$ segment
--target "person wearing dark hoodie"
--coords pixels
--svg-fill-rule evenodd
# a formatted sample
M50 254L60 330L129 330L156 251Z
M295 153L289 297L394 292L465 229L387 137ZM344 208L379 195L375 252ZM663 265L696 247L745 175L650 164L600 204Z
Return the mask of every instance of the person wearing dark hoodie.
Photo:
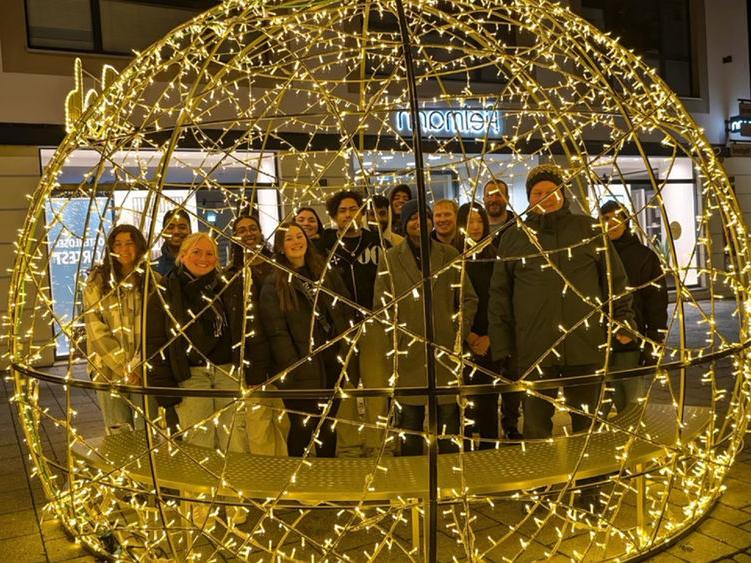
M191 232L190 217L184 209L176 208L165 212L162 222L162 236L165 239L161 249L161 254L156 263L154 268L160 275L165 276L174 269L177 255L184 240Z
M393 188L389 195L391 214L391 221L392 231L398 235L402 236L406 236L402 226L401 215L402 209L406 202L412 200L413 197L412 192L409 186L405 184L400 184Z
M348 342L339 336L350 329L355 318L355 310L347 303L351 298L348 289L335 269L327 270L324 261L308 239L304 230L295 223L285 222L278 227L274 239L274 254L278 266L266 280L261 290L259 308L276 366L281 370L282 375L274 380L278 387L288 389L332 389L341 381L342 371L346 369L348 376L358 380L358 362L350 357ZM325 421L320 421L326 400L321 398L305 399L284 399L290 421L290 428L287 439L289 456L301 457L314 439L318 457L334 457L336 450L336 433L332 425L338 406L336 400ZM320 422L320 431L313 435ZM326 345L339 338L334 345Z
M373 306L373 291L378 265L382 258L385 248L390 248L391 244L382 238L376 230L361 228L364 204L361 193L343 189L331 196L326 203L327 211L337 228L324 230L319 247L332 266L341 276L354 301L362 308L358 315L359 319ZM377 422L377 414L383 411L384 401L380 398L344 399L340 405L340 419L359 421L360 424L346 423L337 425L337 457L348 457L366 455L377 447L377 433L373 433L373 427ZM385 382L380 378L373 379L375 372L370 369L367 345L369 339L367 334L362 334L360 340L358 359L364 386L384 386ZM357 427L366 419L371 425L365 432ZM357 386L359 382L350 378L350 385Z
M653 365L659 357L659 350L665 338L667 326L668 295L665 277L657 254L641 242L631 230L628 210L616 201L609 200L599 210L609 237L623 264L629 282L629 286L635 288L632 306L639 338L644 340L641 346L636 340L626 345L614 342L611 369L627 369L642 365ZM614 382L614 403L618 411L622 412L628 405L636 403L643 393L643 379L639 377L632 377Z
M489 290L488 323L492 358L518 370L521 376L528 381L575 377L595 374L604 367L608 332L621 344L628 344L633 338L630 331L634 318L630 295L625 291L628 281L618 254L599 228L599 223L590 217L570 212L563 171L554 164L543 164L532 169L527 177L526 186L529 202L529 213L524 223L518 222L502 234ZM537 390L524 396L524 438L547 438L552 435L554 406L557 388ZM564 385L563 390L571 415L574 432L587 431L598 405L601 385L595 383L582 385Z
M331 256L331 264L341 276L355 302L369 311L373 304L373 288L378 267L384 251L384 243L388 249L391 245L386 241L382 242L377 232L361 227L361 221L363 210L363 197L358 192L343 190L331 196L326 203L328 214L337 226L337 229L325 229L320 246L325 257Z

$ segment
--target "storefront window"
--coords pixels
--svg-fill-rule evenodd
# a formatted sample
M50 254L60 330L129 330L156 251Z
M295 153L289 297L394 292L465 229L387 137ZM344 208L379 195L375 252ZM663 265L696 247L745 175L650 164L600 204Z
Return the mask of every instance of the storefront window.
M460 205L469 201L474 197L475 201L482 202L482 190L485 183L492 179L501 179L509 185L510 207L517 213L523 211L527 205L525 182L527 170L538 163L536 155L521 159L517 156L504 154L491 154L481 155L444 153L425 155L425 168L428 174L428 203L443 199L452 199L457 201ZM353 167L358 184L366 186L377 193L385 193L395 186L402 183L409 185L415 195L414 164L414 155L410 153L382 153L377 151L365 152L362 161L353 160Z
M70 327L69 333L84 336L84 326L80 316L82 310L82 291L91 268L102 260L106 239L112 227L119 224L137 225L147 240L152 260L161 255L161 219L166 211L181 206L189 213L192 231L210 231L219 244L222 265L229 260L229 228L238 211L251 203L258 213L262 229L267 238L271 238L279 222L279 207L275 156L271 153L239 151L219 155L195 151L180 150L172 153L165 182L158 203L153 197L154 192L143 188L154 179L164 156L160 151L117 152L104 159L105 165L101 166L102 156L94 150L79 150L70 154L59 178L60 194L49 201L46 211L48 227L47 247L50 255L50 290L56 322L52 324L56 340L56 357L65 357L71 353L70 341L60 328L78 319ZM101 197L81 197L78 187L90 181L91 170L101 169L96 188ZM54 149L41 149L39 154L43 169L55 153ZM157 223L152 228L152 217Z

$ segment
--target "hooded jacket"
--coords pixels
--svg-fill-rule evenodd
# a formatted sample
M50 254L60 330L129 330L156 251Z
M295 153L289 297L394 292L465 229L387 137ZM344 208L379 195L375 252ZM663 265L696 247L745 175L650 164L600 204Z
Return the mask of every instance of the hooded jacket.
M633 302L632 307L635 317L635 321L639 334L647 337L656 342L663 342L665 334L659 330L665 330L667 326L667 317L668 295L665 277L658 257L653 251L643 244L639 240L634 234L627 230L620 237L612 242L622 262L631 287L642 287L633 293ZM653 286L650 282L656 283L658 287Z
M627 278L621 262L612 245L604 238L597 222L590 217L571 213L565 200L562 209L546 214L530 213L523 225L519 223L507 229L501 237L498 250L499 258L495 265L489 289L488 326L493 360L504 360L511 357L512 362L522 373L537 363L541 367L556 366L603 365L605 357L606 327L609 295L621 295L626 288ZM613 301L612 319L634 326L630 294ZM532 243L535 236L544 254ZM605 314L601 323L601 311Z
M373 289L378 266L384 254L384 243L388 249L391 245L386 241L382 243L378 233L367 229L362 229L356 247L351 251L346 248L344 237L340 243L337 229L326 229L321 237L323 254L326 258L333 252L331 263L340 274L353 300L363 307L370 309L373 303Z

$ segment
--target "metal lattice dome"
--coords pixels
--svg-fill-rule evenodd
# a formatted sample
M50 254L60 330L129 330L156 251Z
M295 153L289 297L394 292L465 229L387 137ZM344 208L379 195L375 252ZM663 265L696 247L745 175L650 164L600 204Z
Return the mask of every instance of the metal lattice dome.
M49 512L92 550L122 559L379 560L449 560L626 559L657 549L696 523L722 492L722 480L741 444L748 417L748 236L729 182L710 146L675 94L638 57L563 7L543 0L425 0L277 1L227 0L143 51L119 74L107 67L97 88L87 93L80 78L68 101L68 134L46 167L19 240L9 301L8 338L17 400L34 468L49 498ZM432 362L453 374L448 383L419 391L429 406L448 396L462 408L462 429L450 438L461 452L410 458L392 455L405 433L394 423L407 394L400 384L399 358L413 347L426 347L425 336L400 327L394 312L418 290L388 297L378 309L358 308L361 319L335 338L348 349L333 387L316 395L325 406L316 429L333 424L355 442L376 435L378 447L358 458L316 459L312 441L302 458L252 456L189 446L165 429L163 416L150 415L143 398L171 392L162 388L101 381L83 329L87 311L80 298L91 266L101 259L107 234L115 223L133 223L143 232L150 250L139 267L148 280L162 241L162 213L173 206L186 210L195 229L211 233L223 251L233 243L225 226L249 205L258 211L266 240L302 206L318 207L337 188L373 195L405 183L424 187L425 202L481 200L483 185L500 178L510 187L510 209L522 220L529 214L524 185L528 170L544 162L556 163L565 175L566 198L577 212L596 216L602 202L613 199L628 208L631 230L656 253L676 302L670 306L664 342L655 342L654 366L620 373L604 366L585 377L602 384L596 412L583 412L554 394L555 436L547 439L495 444L477 452L465 408L477 394L516 390L535 396L560 384L538 379L535 365L514 382L501 372L476 390L462 374L480 369L461 346L430 346ZM101 422L77 415L77 396L95 391L128 396L146 424L142 429L105 437ZM248 385L240 375L236 391L206 393L231 399L226 409L245 415L261 397L278 397L291 368L284 368L259 385ZM618 414L611 410L613 381L637 377L646 382L636 409ZM608 306L640 288L626 287L622 294L609 294L579 321L618 329ZM604 506L596 512L575 502L583 487L596 487ZM213 518L198 525L183 509L187 501L208 505ZM53 431L64 437L63 463L52 456L46 438ZM589 419L587 433L572 435L568 419L571 411ZM227 507L242 507L249 521L235 527L224 515ZM552 257L544 250L518 258L549 268ZM367 339L380 330L389 337L385 355ZM739 326L721 331L719 316L732 312ZM463 272L469 248L445 269ZM435 455L437 425L422 433ZM381 401L380 417L362 417L372 401ZM565 280L563 300L577 294L576 280ZM357 361L363 376L359 390L350 376ZM607 247L604 228L590 237ZM318 280L315 295L331 294ZM139 366L146 375L151 358L143 358ZM270 268L283 268L273 257L266 256ZM560 327L562 340L577 327ZM197 428L219 424L212 416Z

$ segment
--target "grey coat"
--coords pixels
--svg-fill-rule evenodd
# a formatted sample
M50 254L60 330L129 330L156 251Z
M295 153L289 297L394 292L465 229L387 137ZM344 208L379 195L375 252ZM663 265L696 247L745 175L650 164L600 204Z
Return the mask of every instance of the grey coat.
M397 329L396 340L399 353L386 355L393 347L394 339L392 331L381 337L382 356L386 361L388 373L396 372L398 376L397 387L427 387L425 346L422 341L413 339L412 333L424 337L424 322L421 275L411 249L406 240L385 252L386 259L380 262L374 290L374 310L380 309L383 305L392 301L392 295L396 296L396 307L392 304L387 308L390 325L395 315L401 330ZM462 344L471 327L477 308L478 298L467 277L463 280L458 267L445 269L432 279L433 313L435 343L456 353L451 356L437 352L436 371L436 384L441 387L461 378L462 369L461 362ZM437 272L458 258L459 254L453 247L433 241L431 245L431 272ZM404 404L424 404L426 398L417 396L400 398ZM452 396L440 396L439 403L448 403L456 399ZM461 309L462 313L460 327L457 312Z

